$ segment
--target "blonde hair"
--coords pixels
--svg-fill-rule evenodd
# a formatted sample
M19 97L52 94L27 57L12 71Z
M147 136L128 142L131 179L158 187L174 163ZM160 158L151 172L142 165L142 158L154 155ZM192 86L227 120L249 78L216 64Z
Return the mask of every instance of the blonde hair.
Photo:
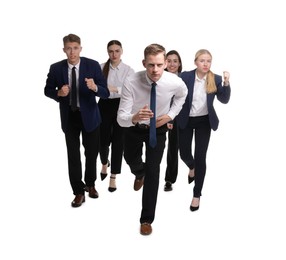
M215 82L215 76L214 74L210 69L207 74L206 81L206 91L209 95L211 93L215 93L217 92L217 88ZM201 49L197 51L195 55L195 61L194 59L195 63L200 55L201 56L203 54L207 54L211 56L212 59L212 57L211 53L207 50L205 49Z
M146 47L144 51L144 58L146 59L148 55L159 55L157 54L163 53L165 60L166 58L166 51L164 47L162 45L154 43L155 44L151 44Z

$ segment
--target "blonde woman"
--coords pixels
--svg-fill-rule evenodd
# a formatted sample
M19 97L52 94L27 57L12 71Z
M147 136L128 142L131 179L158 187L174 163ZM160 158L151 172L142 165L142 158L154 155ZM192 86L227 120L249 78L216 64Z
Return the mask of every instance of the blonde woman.
M188 93L185 104L177 117L177 121L179 129L179 143L180 157L189 169L188 182L192 183L194 180L193 198L190 207L191 212L199 209L201 193L203 187L206 170L206 158L211 132L211 130L217 130L219 124L219 120L215 111L213 104L215 97L222 103L227 104L230 98L231 90L229 82L229 72L223 72L223 77L215 74L211 71L212 57L211 53L205 49L201 49L196 53L194 62L197 68L191 71L182 72L180 76L186 84L188 88ZM193 149L192 145L193 141L194 136L194 156L192 153Z

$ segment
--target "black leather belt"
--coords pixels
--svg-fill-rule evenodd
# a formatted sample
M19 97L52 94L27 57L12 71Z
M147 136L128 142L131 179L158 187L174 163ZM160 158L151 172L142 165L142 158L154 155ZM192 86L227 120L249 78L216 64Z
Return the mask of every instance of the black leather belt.
M149 125L145 124L140 124L138 123L134 126L140 129L148 129L151 127Z

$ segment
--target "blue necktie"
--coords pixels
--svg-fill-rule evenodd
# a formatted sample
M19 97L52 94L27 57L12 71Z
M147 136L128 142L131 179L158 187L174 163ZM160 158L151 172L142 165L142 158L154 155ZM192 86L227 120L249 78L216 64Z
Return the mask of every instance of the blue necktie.
M150 126L149 141L149 145L154 148L155 147L157 143L156 136L156 85L158 85L154 82L153 81L151 91L150 104L150 108L152 111L154 115L151 119L150 117Z
M76 70L75 72L76 67L74 66L72 69L72 78L71 93L72 97L71 95L71 107L72 111L76 111L77 109L77 97L76 80Z

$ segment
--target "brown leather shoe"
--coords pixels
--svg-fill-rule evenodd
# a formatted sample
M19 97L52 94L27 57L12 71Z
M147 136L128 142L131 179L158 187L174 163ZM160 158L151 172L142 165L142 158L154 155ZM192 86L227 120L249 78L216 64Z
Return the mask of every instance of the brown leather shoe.
M85 187L85 191L89 193L89 197L94 198L98 198L99 196L99 195L94 186L92 187Z
M144 222L146 223L142 223L140 227L140 234L143 235L150 235L152 232L152 227L150 223Z
M71 204L72 207L80 207L82 204L83 203L85 202L85 196L82 194L78 194L78 196L77 194Z
M134 187L133 187L135 191L136 191L140 190L144 183L144 176L140 178L135 178L134 185Z

